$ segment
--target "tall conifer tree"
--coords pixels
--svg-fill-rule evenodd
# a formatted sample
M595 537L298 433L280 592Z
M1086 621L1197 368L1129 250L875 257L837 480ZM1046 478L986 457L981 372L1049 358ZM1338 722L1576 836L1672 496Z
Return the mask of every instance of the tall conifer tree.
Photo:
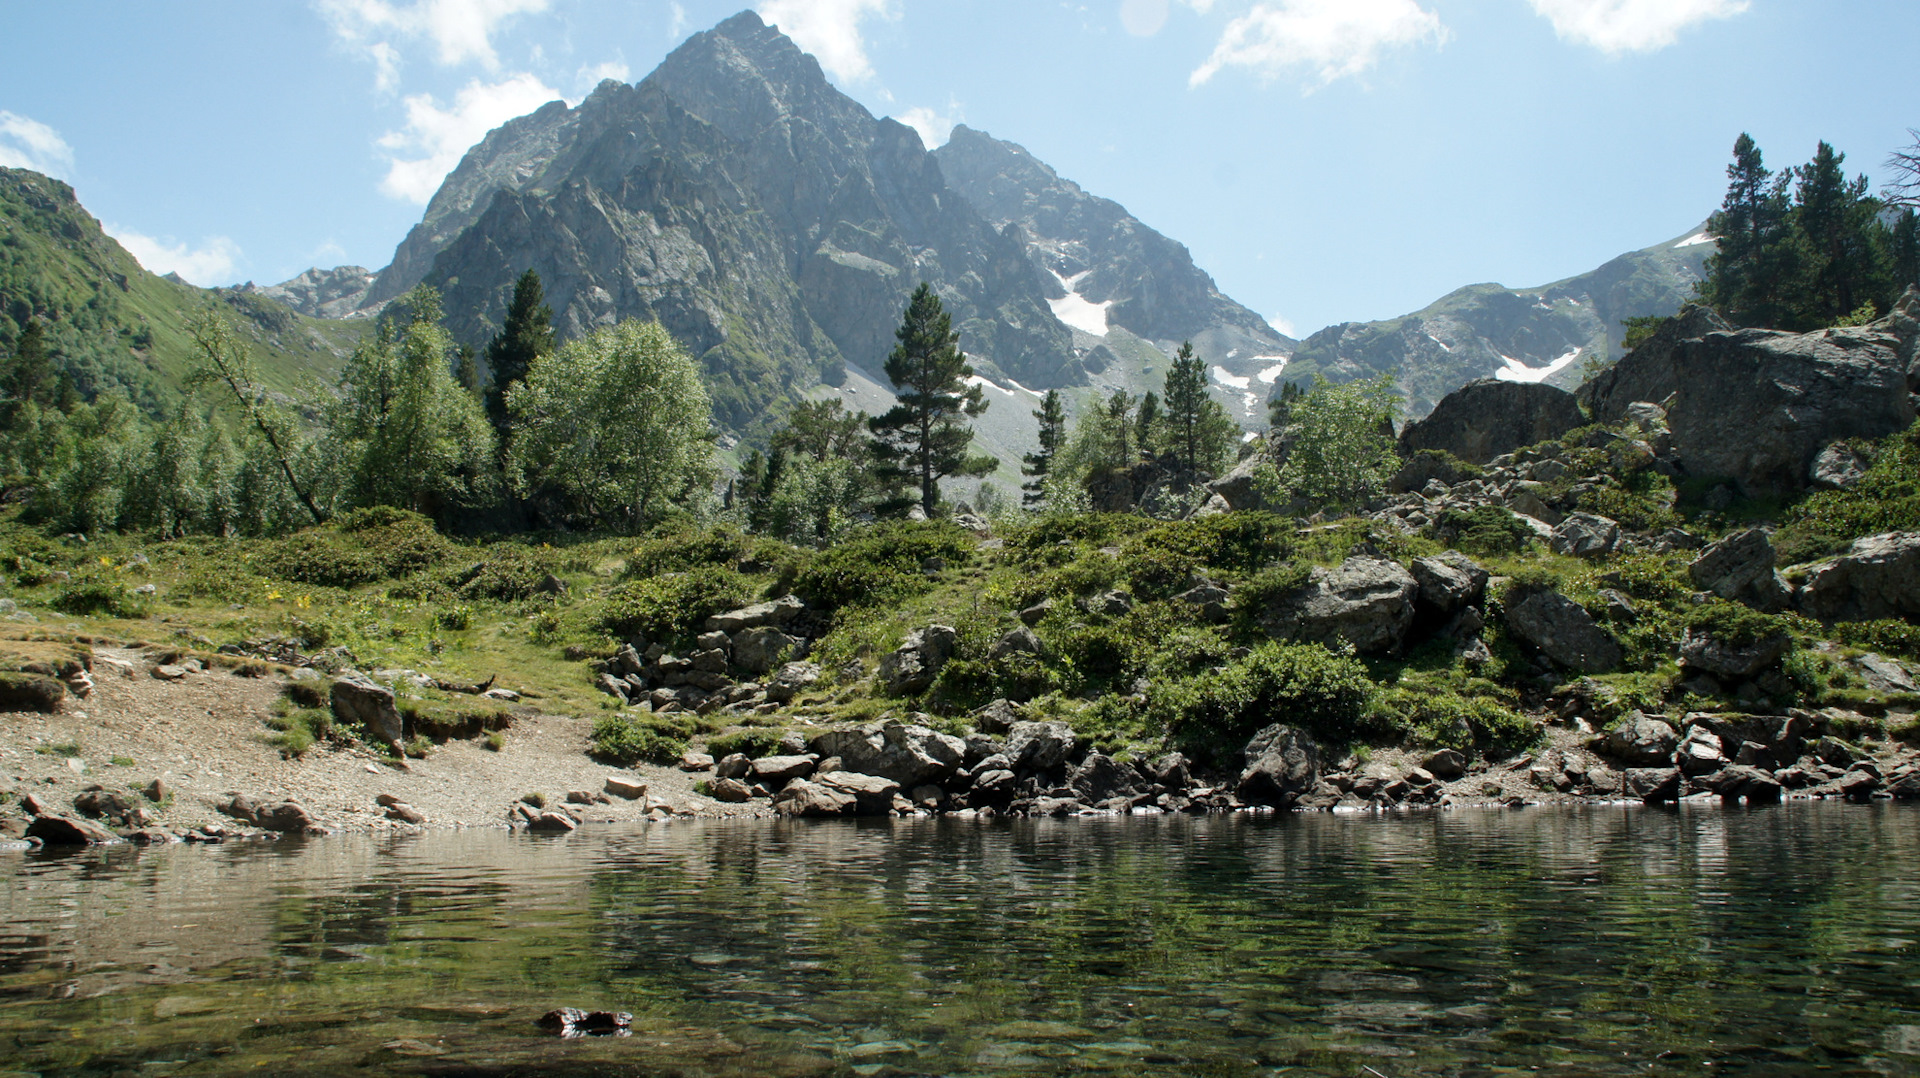
M1028 509L1038 508L1046 502L1046 487L1056 458L1067 442L1066 418L1059 391L1050 389L1043 399L1041 408L1031 413L1039 423L1038 447L1037 452L1026 454L1023 459L1022 474L1029 477L1029 481L1022 484L1023 504Z
M950 476L977 476L989 474L997 464L992 457L967 455L974 433L965 420L982 415L988 407L980 386L966 384L974 373L958 346L958 334L951 329L951 319L929 284L923 282L913 293L896 336L898 341L883 368L897 391L898 405L869 421L882 480L901 486L917 486L917 504L931 517L939 501L938 480ZM903 509L916 499L906 498L887 508Z
M529 268L517 281L502 330L487 346L486 356L491 383L485 397L486 413L503 441L509 432L510 421L506 402L507 393L515 383L523 381L535 358L553 351L555 341L551 324L552 310L545 302L543 285L536 271Z

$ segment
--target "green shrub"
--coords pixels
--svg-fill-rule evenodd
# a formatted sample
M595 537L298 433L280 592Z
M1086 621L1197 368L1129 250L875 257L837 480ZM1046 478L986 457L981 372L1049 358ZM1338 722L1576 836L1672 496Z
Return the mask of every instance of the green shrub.
M663 574L684 572L703 567L732 567L748 556L754 541L733 528L725 527L694 529L681 525L663 527L639 542L628 556L624 575L630 579L644 579Z
M1835 640L1848 645L1906 659L1920 659L1920 626L1897 620L1875 620L1871 621L1837 623L1828 630Z
M1197 520L1165 522L1132 537L1123 544L1120 559L1135 593L1144 597L1163 598L1186 589L1195 575L1236 575L1255 571L1288 556L1295 549L1295 528L1289 521L1270 513L1245 512L1222 514Z
M589 628L617 639L641 637L650 640L672 640L694 633L707 617L744 605L752 599L755 589L749 580L730 568L705 567L619 584L588 610Z
M952 567L967 561L974 546L971 534L948 522L891 522L860 530L834 546L816 553L798 570L793 590L813 607L829 610L894 601L927 591L933 585L919 567L929 558L942 558Z
M453 574L448 583L463 598L470 600L521 601L535 595L535 590L548 574L558 572L560 558L548 547L533 548L514 543L496 542L485 548L482 560Z
M263 545L257 563L261 572L279 579L330 587L349 588L382 580L396 580L428 568L450 557L456 548L436 531L429 520L419 514L383 507L352 511L330 525L313 528Z
M1840 553L1855 539L1884 532L1920 530L1920 425L1875 444L1853 443L1855 449L1874 461L1864 477L1848 489L1816 493L1790 510L1772 541L1782 564L1794 564Z
M1661 531L1682 526L1683 520L1672 508L1670 500L1662 496L1662 490L1671 491L1671 484L1655 472L1638 472L1623 486L1604 486L1582 493L1577 500L1577 509L1614 520L1624 527L1636 531Z
M688 749L688 740L693 734L693 722L670 715L656 715L613 713L601 717L596 721L590 736L592 756L624 768L639 762L668 763L678 760Z
M1308 562L1278 564L1262 570L1233 592L1229 601L1236 629L1243 634L1259 632L1257 622L1272 606L1303 587L1309 580L1312 567Z
M707 742L707 752L718 759L738 753L750 759L758 759L772 754L777 750L784 731L769 729L746 729L714 737Z
M63 584L48 604L54 609L73 616L103 616L125 619L138 619L147 617L148 605L145 599L132 593L121 580L108 576L83 575Z
M1264 644L1237 662L1187 678L1165 681L1148 689L1147 714L1152 724L1165 728L1173 741L1198 758L1229 765L1251 735L1275 721L1300 726L1323 743L1340 744L1377 737L1389 731L1368 708L1375 688L1362 664L1350 656L1338 655L1318 645Z
M277 732L270 740L286 759L296 759L308 752L316 741L330 739L334 733L333 718L330 710L319 707L293 707L267 719L267 724Z
M436 627L448 631L464 631L471 628L474 615L474 609L468 604L454 604L438 610L433 614L433 622Z
M1421 745L1468 750L1477 748L1493 756L1503 756L1532 747L1542 738L1544 730L1498 698L1482 695L1468 695L1438 687L1403 682L1384 691L1372 702L1370 726L1394 730L1399 739Z
M1718 600L1713 600L1702 604L1688 612L1684 620L1685 627L1698 634L1710 637L1732 647L1745 647L1776 636L1790 636L1791 623L1786 619L1763 613L1740 604Z
M1430 527L1430 533L1435 540L1471 554L1490 557L1520 553L1535 539L1532 528L1510 511L1497 506L1479 506L1467 511L1449 509Z

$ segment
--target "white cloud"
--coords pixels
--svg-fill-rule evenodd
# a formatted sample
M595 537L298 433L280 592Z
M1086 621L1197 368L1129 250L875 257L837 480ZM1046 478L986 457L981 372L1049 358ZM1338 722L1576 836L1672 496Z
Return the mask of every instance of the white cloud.
M892 118L916 131L927 150L936 149L947 142L958 119L952 110L945 114L938 113L927 107L914 107Z
M384 194L425 205L467 150L500 123L531 112L547 102L561 98L561 94L529 73L519 73L495 84L475 80L459 91L450 107L442 108L430 93L406 97L407 126L402 130L386 133L377 144L390 155L390 169L380 185Z
M755 9L766 21L776 26L805 51L815 56L826 71L845 82L861 82L872 78L874 73L866 53L861 27L863 21L872 16L893 17L893 0L760 0Z
M177 273L188 282L204 287L228 284L235 282L235 268L241 256L241 248L227 236L211 236L197 247L158 238L103 222L103 229L116 240L148 271L156 274Z
M29 169L59 179L70 180L74 163L73 151L56 130L47 125L9 111L0 110L0 166Z
M1304 68L1313 72L1310 87L1324 86L1340 78L1361 75L1376 64L1382 50L1430 41L1442 45L1449 35L1436 14L1421 8L1416 0L1277 0L1257 4L1246 14L1229 22L1211 56L1190 76L1190 85L1197 87L1228 66L1243 66L1254 70L1262 80L1271 80L1287 69Z
M1197 13L1203 15L1209 13L1214 5L1215 0L1181 0L1184 6L1189 7Z
M594 89L604 80L611 79L624 83L630 81L630 69L627 64L617 61L611 61L581 68L576 76L576 85L581 88L583 94ZM569 99L571 103L577 103L576 99Z
M1272 315L1266 319L1268 326L1283 336L1290 337L1297 337L1297 326L1292 320L1280 315Z
M1163 28L1169 13L1169 0L1121 0L1119 16L1123 27L1129 34L1139 37L1152 37Z
M395 88L400 54L392 42L393 38L423 38L433 44L439 64L450 66L475 60L489 70L497 70L500 61L491 41L497 29L515 15L545 11L550 0L415 0L411 5L390 0L315 0L316 7L340 40L363 50L376 67L376 83L383 91Z
M667 34L668 40L677 41L685 34L690 25L690 20L684 6L678 2L673 2L669 4L670 16Z
M1651 51L1673 45L1679 32L1701 22L1731 17L1747 11L1750 5L1748 0L1530 0L1536 12L1549 19L1560 38L1584 44L1613 55L1631 51Z

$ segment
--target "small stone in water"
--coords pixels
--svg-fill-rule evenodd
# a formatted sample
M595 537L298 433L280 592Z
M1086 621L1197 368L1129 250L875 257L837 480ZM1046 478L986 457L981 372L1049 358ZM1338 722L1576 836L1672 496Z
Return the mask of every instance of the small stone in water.
M574 1008L560 1008L543 1015L537 1023L540 1027L563 1037L598 1036L628 1036L632 1015L626 1012L584 1011Z

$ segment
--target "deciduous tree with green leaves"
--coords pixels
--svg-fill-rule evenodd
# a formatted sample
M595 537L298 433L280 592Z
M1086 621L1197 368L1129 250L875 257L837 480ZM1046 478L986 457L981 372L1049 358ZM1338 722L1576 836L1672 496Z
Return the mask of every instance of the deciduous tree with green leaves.
M940 501L939 480L951 476L983 476L995 470L994 458L967 454L974 432L966 421L985 413L988 405L979 386L966 384L974 373L958 346L959 336L951 329L951 319L930 285L923 282L911 297L896 336L898 343L884 363L900 403L870 421L881 482L900 488L917 488L917 495L893 499L883 510L903 511L916 502L930 518Z
M1327 509L1357 510L1384 491L1398 464L1390 428L1400 404L1390 375L1335 385L1317 375L1311 388L1292 405L1284 436L1289 452L1279 471L1279 482L1286 493Z
M710 400L696 363L660 324L630 320L601 329L536 358L521 384L508 391L507 403L515 434L508 451L508 472L517 493L528 499L555 524L635 530L646 526L673 507L686 504L706 492L713 479Z

